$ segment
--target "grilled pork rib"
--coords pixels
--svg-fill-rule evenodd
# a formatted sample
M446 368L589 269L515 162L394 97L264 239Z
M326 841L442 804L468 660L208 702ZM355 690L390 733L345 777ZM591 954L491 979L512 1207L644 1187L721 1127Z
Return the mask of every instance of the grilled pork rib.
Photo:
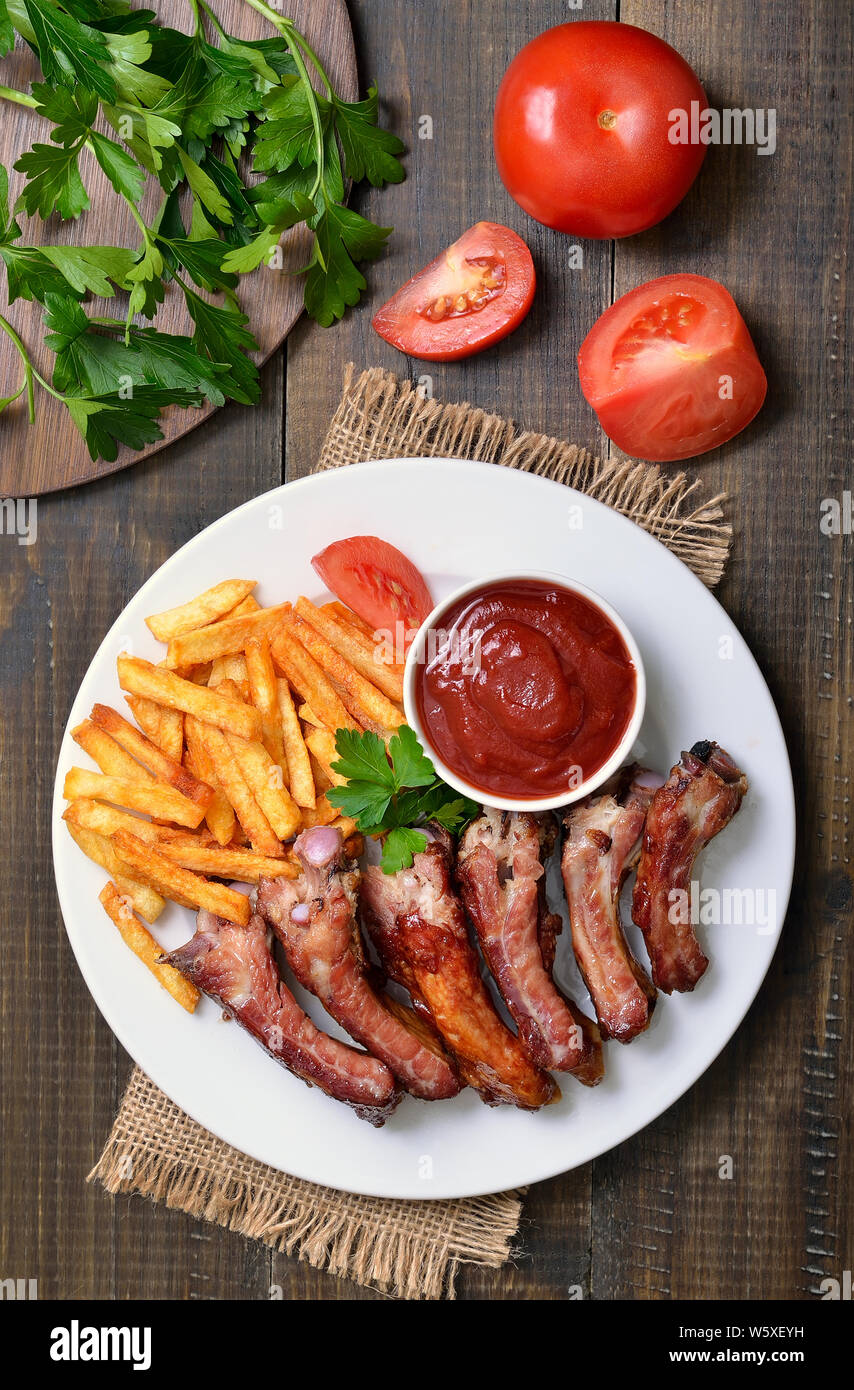
M666 993L692 990L707 969L708 961L695 936L687 907L694 861L701 850L727 825L740 808L749 781L723 749L713 742L702 741L695 744L672 769L668 780L656 793L648 813L633 898L633 919L643 932L656 985Z
M266 925L257 913L244 928L201 909L198 914L195 936L166 959L241 1024L273 1057L300 1078L352 1107L358 1115L379 1128L394 1110L401 1096L392 1073L382 1062L328 1036L314 1025L280 978L268 942Z
M560 917L549 913L545 902L543 852L551 848L545 825L530 813L511 813L489 808L467 828L459 848L457 870L464 907L475 928L483 953L530 1057L542 1068L575 1073L584 1084L595 1084L603 1074L601 1039L597 1026L560 993L552 978L556 937L562 926ZM550 963L544 963L544 947Z
M629 950L620 921L619 898L621 886L637 859L645 817L661 777L635 766L621 773L611 792L597 793L569 808L565 818L566 835L561 864L576 960L593 1001L602 1035L626 1043L648 1027L656 995L654 985Z
M455 1096L462 1087L455 1069L439 1041L418 1024L412 1009L391 1009L369 984L361 937L355 917L359 871L346 865L341 832L334 827L318 827L303 831L293 846L303 871L298 880L262 879L256 897L257 908L279 937L289 965L300 983L319 998L327 1010L347 1032L387 1066L410 1093L428 1101Z
M501 1022L480 974L478 959L469 941L462 910L451 883L452 853L450 836L438 827L429 827L427 848L414 856L412 867L387 876L377 865L364 870L359 894L364 918L387 974L408 990L417 1009L434 1024L457 1061L462 1078L480 1093L487 1104L510 1103L524 1109L537 1109L559 1095L552 1078L531 1062L520 1040Z

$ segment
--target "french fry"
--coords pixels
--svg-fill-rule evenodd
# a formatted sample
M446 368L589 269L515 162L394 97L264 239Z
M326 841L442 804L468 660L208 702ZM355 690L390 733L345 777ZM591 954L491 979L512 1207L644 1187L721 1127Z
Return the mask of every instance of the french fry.
M99 895L99 900L118 930L125 943L147 967L159 982L186 1011L193 1013L201 996L200 991L177 970L167 962L161 960L162 949L150 932L139 922L127 904L127 896L123 895L116 883L112 882L105 886Z
M106 775L75 767L66 774L63 796L71 802L79 797L88 797L147 814L195 829L204 817L204 808L171 787L151 781L137 781Z
M63 819L68 823L94 831L108 838L118 829L125 829L150 843L158 844L188 841L199 847L212 847L217 843L208 830L190 831L164 825L143 819L119 808L87 798L81 798L70 803L63 814Z
M353 717L361 724L375 725L378 729L393 731L406 721L402 712L345 658L309 623L296 614L288 619L288 630L294 635L331 681L335 682L341 689L341 699Z
M136 878L127 872L127 867L119 858L109 840L97 832L69 822L68 829L72 837L84 854L108 873L115 881L123 894L133 902L135 908L145 920L152 924L157 919L165 907L165 899L147 883Z
M283 784L281 768L276 764L260 741L246 741L231 735L225 735L248 787L279 839L288 840L300 827L300 811Z
M162 748L160 733L161 715L164 711L164 707L157 704L153 701L131 694L125 694L125 700L138 725L148 737Z
M356 833L358 828L357 823L353 818L339 814L331 824L331 827L340 829L345 841L345 845L350 839L356 837Z
M97 726L92 720L86 720L72 731L71 737L95 762L103 774L138 781L154 781L152 774L144 767L127 751L117 743L110 733Z
M147 879L160 885L167 896L184 900L242 926L249 925L250 905L246 896L223 885L215 883L172 862L157 848L125 830L118 830L111 836L111 842L119 857L134 869L144 874Z
M312 773L314 779L316 792L319 795L325 793L332 785L331 777L327 774L323 766L315 756L309 751Z
M297 614L306 621L345 659L363 676L393 701L401 704L403 697L402 667L388 664L379 659L380 650L366 633L341 619L336 613L330 613L327 608L316 606L301 596L294 607Z
M302 703L298 712L300 719L305 723L307 723L318 729L323 729L326 727L320 719L307 703Z
M248 594L227 616L233 618L242 617L260 610L261 606L252 594Z
M246 657L241 653L236 655L218 657L211 664L211 668L207 683L212 688L216 688L223 680L230 679L241 685L248 683Z
M328 826L338 818L339 814L338 810L330 805L325 794L318 796L315 809L306 808L302 809L302 828L311 828L315 826Z
M254 708L225 698L209 688L197 686L172 672L157 667L142 659L123 654L117 660L119 682L122 689L155 701L170 708L194 715L203 722L225 729L247 739L260 738L262 729L260 716Z
M194 720L190 717L185 718L185 728L187 743L187 762L194 774L213 787L214 795L205 812L205 817L208 827L219 844L226 845L233 839L236 823L234 812L218 781L211 761L200 737Z
M287 777L287 766L284 748L275 672L273 666L268 635L261 634L247 642L245 653L248 683L251 701L262 716L264 731L262 736L265 747L275 763L281 767Z
M306 745L320 764L329 780L331 785L335 786L346 784L347 779L333 770L331 764L336 761L338 756L335 746L335 736L330 731L314 729L306 737Z
M277 694L284 748L288 771L289 790L294 801L300 808L314 808L316 796L309 754L305 744L288 683L284 678L278 677L277 682Z
M370 624L346 605L336 599L321 606L321 610L335 616L360 631L374 642L375 638L375 631Z
M96 703L91 712L92 723L112 737L127 752L137 759L160 781L172 786L205 809L213 798L213 789L189 773L186 768L172 759L155 744L110 707Z
M123 828L152 842L157 840L159 831L164 828L120 808L97 801L90 797L81 797L69 803L63 814L63 818L69 826L73 825L96 833L107 838L116 830Z
M228 580L221 582L180 606L146 618L145 622L157 640L166 642L223 618L242 602L255 586L256 581L242 580Z
M273 857L281 857L283 853L281 844L265 815L247 784L237 760L224 733L212 726L193 721L191 725L196 731L211 761L217 779L252 847L256 852Z
M274 630L291 609L290 602L268 608L260 608L255 612L236 618L227 618L187 634L172 639L168 645L165 663L170 670L181 669L243 651L248 640L259 632Z
M287 678L289 683L310 706L327 728L334 729L341 727L358 729L358 725L345 707L328 677L288 627L279 629L271 641L271 650L275 665Z
M347 857L351 859L356 859L360 858L364 851L365 845L364 836L359 833L354 833L345 839L344 846L344 852Z
M258 883L261 877L281 877L292 878L297 875L291 863L283 858L272 858L256 854L250 850L199 845L195 837L187 835L158 843L157 847L163 856L187 869L201 873L248 883Z
M159 719L159 737L156 741L165 753L175 761L180 763L183 755L184 737L184 713L179 709L165 706L161 708ZM165 661L157 663L159 669L165 668Z

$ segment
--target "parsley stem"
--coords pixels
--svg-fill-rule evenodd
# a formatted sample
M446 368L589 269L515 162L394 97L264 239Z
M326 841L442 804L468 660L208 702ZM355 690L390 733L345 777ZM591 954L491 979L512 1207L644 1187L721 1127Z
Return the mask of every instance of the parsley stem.
M208 17L216 30L222 38L227 40L229 37L213 10L206 2L206 0L197 0L198 4Z
M307 55L318 74L327 92L327 96L331 99L334 94L333 87L326 71L318 56L303 34L295 28L290 21L285 21L290 32L293 37Z
M291 21L278 15L262 0L245 0L249 5L272 23L284 39L305 89L314 131L317 174L309 196L312 200L323 184L325 172L325 157L324 138L317 96L306 67L302 52L303 45L317 69L331 97L332 88L315 55Z
M4 85L0 85L0 98L33 109L39 104L35 98L16 89Z
M6 318L0 313L0 330L6 333L15 346L24 365L27 394L28 413L29 423L33 423L35 419L35 411L33 377L34 371L26 348L21 338Z

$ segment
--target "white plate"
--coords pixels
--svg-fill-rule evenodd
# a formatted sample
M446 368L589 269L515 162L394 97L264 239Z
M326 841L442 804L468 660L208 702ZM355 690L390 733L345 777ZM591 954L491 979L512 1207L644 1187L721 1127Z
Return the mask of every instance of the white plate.
M771 696L749 650L722 608L692 573L646 533L613 511L559 484L493 465L451 460L395 460L356 466L304 479L255 499L222 518L183 547L138 591L102 642L74 702L59 759L54 802L54 861L62 913L75 955L97 1005L124 1047L164 1092L193 1118L234 1147L288 1173L336 1188L388 1198L447 1198L486 1193L538 1181L586 1162L618 1144L654 1119L694 1083L733 1035L760 987L776 946L791 885L794 851L793 789L786 748ZM606 1046L606 1080L592 1092L563 1077L563 1101L536 1114L484 1106L470 1090L449 1102L428 1104L408 1097L384 1128L376 1131L347 1108L287 1074L209 1000L203 999L194 1017L183 1012L130 953L96 901L105 874L81 854L61 823L63 778L70 766L88 762L67 734L98 700L123 709L114 660L123 649L157 661L163 652L142 622L145 615L171 607L224 578L257 577L264 605L320 591L309 558L328 542L352 534L378 534L400 547L422 569L437 600L470 578L502 569L552 570L592 586L614 605L634 632L646 666L649 701L637 751L665 773L685 747L705 738L718 740L747 772L751 788L737 819L702 855L702 887L746 891L761 909L760 893L776 895L771 925L718 925L700 929L712 964L694 994L660 999L650 1030L628 1046ZM170 904L155 927L159 940L171 949L193 934L192 913ZM584 999L564 930L557 973ZM318 1021L324 1015L313 999L309 1009Z

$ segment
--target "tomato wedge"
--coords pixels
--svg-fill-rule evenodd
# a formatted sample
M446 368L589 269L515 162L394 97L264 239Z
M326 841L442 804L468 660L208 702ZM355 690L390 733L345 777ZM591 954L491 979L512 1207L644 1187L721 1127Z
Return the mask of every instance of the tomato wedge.
M698 275L675 274L651 281L622 296L599 318L583 342L578 357L581 388L606 434L626 453L646 460L665 462L698 456L730 440L755 417L765 398L768 383L746 325L730 293L718 282Z
M387 632L396 640L398 623L402 623L404 648L408 647L418 628L435 605L423 577L413 563L394 546L376 536L355 536L334 542L312 558L312 566L330 590L376 631Z
M452 360L470 356L494 344L514 330L527 314L534 296L536 277L530 252L524 241L506 226L480 221L401 287L375 315L372 326L382 338L407 355L426 360Z

